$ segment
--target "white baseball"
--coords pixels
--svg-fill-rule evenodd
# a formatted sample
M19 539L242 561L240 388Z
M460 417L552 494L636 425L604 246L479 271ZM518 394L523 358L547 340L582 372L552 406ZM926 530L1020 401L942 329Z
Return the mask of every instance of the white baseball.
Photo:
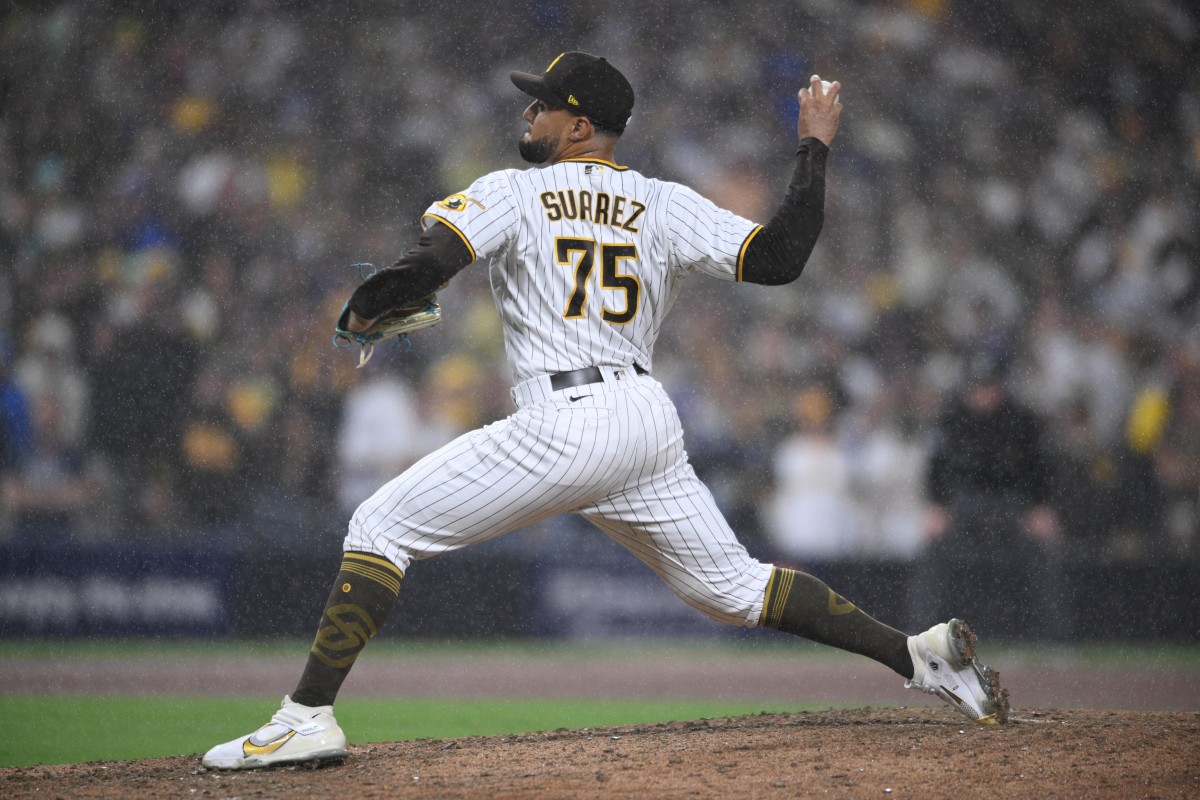
M821 80L822 87L824 92L828 94L832 88L832 82L823 80ZM840 104L840 93L839 96L835 97L834 104ZM812 93L809 87L810 97Z

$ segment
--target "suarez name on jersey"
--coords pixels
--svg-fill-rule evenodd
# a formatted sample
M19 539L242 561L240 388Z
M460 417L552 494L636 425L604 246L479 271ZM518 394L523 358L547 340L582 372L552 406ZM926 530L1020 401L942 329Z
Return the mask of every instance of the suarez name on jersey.
M631 233L638 233L640 229L640 218L646 210L645 204L639 201L601 191L567 189L540 193L540 200L546 212L546 218L551 222L566 220L587 222L619 228Z

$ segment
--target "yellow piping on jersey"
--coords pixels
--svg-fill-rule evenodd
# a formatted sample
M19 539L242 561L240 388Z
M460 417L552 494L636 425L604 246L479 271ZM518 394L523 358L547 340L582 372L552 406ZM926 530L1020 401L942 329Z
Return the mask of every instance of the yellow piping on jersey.
M738 255L736 273L736 280L741 283L742 280L743 260L747 249L750 243L763 228L760 224L750 233L744 241Z
M420 219L431 218L447 226L459 236L468 249L473 263L477 258L475 250L463 232L451 222L443 217L432 213L424 213Z
M620 171L626 171L630 167L618 165L612 162L603 159L595 158L582 157L580 158L570 158L564 159L555 163L566 163L570 162L587 163L595 163L607 166Z

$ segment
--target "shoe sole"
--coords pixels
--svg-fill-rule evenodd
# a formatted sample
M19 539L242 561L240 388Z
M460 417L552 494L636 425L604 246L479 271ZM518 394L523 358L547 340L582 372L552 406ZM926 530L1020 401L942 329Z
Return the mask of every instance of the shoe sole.
M1006 724L1010 717L1009 691L1001 685L999 672L992 669L976 660L976 650L977 638L966 622L958 619L952 619L948 626L949 640L951 649L959 661L958 668L970 665L978 677L987 697L994 709L993 713L975 720L977 724L985 725Z
M348 751L341 749L333 749L296 757L265 761L260 759L243 759L222 763L213 762L209 763L202 762L207 768L225 770L242 770L272 768L278 766L292 766L300 764L313 764L338 761L344 761L348 756Z

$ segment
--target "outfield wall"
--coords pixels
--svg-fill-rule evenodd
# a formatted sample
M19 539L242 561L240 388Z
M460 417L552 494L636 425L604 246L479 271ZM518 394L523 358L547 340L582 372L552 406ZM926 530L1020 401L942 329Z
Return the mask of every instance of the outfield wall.
M251 549L240 552L183 545L79 545L0 548L0 636L188 635L246 636L311 634L338 564L338 544L286 551ZM657 578L622 551L567 558L551 549L544 557L531 557L526 550L487 545L413 565L404 581L400 601L383 634L465 638L506 638L528 636L598 637L618 635L719 635L723 629L679 602ZM1184 563L1105 564L1076 562L1066 566L1059 608L1019 608L1022 576L1015 573L1008 578L1019 601L992 602L986 597L972 614L973 624L993 637L1028 639L1044 635L1039 619L1065 619L1071 640L1125 639L1200 642L1200 602L1196 566ZM895 625L915 629L921 622L911 619L908 563L838 562L808 568L872 614Z

